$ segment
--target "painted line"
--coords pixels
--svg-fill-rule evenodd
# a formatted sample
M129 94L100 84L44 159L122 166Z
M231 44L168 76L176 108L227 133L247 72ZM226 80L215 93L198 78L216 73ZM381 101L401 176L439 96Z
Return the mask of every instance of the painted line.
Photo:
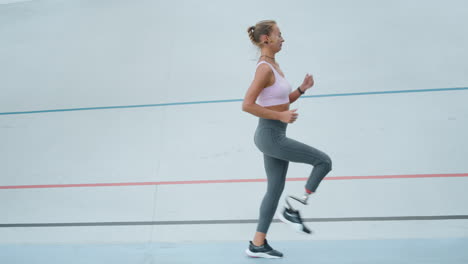
M348 93L334 94L314 95L306 96L302 96L302 98L308 98L327 97L331 97L348 96L352 96L373 95L391 94L410 93L432 92L454 91L467 90L468 90L468 87L456 87L454 88L447 88L425 89L403 90L390 91L386 91L366 92Z
M49 227L79 227L102 226L150 226L173 225L203 225L226 224L255 224L259 221L256 219L237 219L235 220L197 220L175 221L148 221L126 222L93 222L71 223L24 223L0 224L0 228L21 228L42 227L40 228ZM380 217L355 217L333 218L304 218L303 222L344 222L367 221L425 221L432 220L430 221L439 220L468 220L468 215L437 215L435 216L402 216ZM274 219L273 223L280 223L280 219Z
M153 104L137 105L117 106L95 107L80 108L60 109L45 110L29 111L7 112L0 113L0 115L8 115L31 114L49 113L60 112L83 111L98 110L121 109L140 108L157 107L161 107L183 105L209 104L214 103L220 103L241 102L243 99L228 99L226 100L195 101ZM454 88L446 88L426 89L404 90L389 91L367 92L348 93L330 94L314 95L302 96L302 98L310 98L333 97L352 96L375 95L391 94L410 93L433 92L457 91L468 90L468 87L456 87Z
M214 180L204 180L182 181L170 181L148 182L139 182L117 183L100 183L78 184L66 184L44 185L27 185L5 186L0 186L0 189L33 189L56 188L68 188L91 187L114 187L137 186L167 185L176 185L199 184L216 184L239 183L262 182L267 182L265 178L260 179L236 179ZM324 180L371 180L394 179L407 179L430 178L443 178L464 177L468 177L468 173L460 173L456 174L426 174L404 175L391 175L369 176L333 176L324 178ZM286 181L306 181L308 178L287 178Z

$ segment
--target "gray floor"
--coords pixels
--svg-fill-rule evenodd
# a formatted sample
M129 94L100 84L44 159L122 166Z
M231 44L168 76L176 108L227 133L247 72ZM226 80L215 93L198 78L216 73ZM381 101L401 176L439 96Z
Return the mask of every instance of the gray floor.
M285 257L281 259L270 260L266 259L252 259L245 256L246 242L196 243L166 243L144 244L84 245L16 245L0 246L0 262L6 264L35 263L39 264L44 263L50 264L57 263L85 263L89 264L96 263L179 263L202 263L206 264L223 263L315 263L377 263L382 264L389 263L442 263L447 264L454 263L468 263L468 238L452 239L418 239L396 240L334 240L325 241L270 241L271 245L284 253Z

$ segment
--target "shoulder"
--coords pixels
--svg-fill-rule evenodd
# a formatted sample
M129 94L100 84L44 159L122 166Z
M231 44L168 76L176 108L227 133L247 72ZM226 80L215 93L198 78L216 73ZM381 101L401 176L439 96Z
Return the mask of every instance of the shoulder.
M264 76L271 75L273 72L271 66L266 63L261 63L257 65L256 71L256 75L259 76Z

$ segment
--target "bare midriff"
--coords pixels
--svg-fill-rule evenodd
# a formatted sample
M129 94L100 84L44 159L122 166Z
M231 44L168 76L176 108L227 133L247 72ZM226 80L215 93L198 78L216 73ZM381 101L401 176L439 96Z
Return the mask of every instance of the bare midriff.
M277 112L281 112L289 110L289 105L291 104L287 103L285 104L277 105L265 107L266 108L270 110L276 111Z

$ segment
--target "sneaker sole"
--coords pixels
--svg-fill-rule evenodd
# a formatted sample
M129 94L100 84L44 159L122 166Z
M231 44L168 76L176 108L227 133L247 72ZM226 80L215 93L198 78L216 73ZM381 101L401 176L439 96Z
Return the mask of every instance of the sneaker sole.
M303 227L302 224L295 223L288 220L280 213L278 216L279 220L286 224L290 226L297 232L303 234L308 234L306 235L312 234L312 230L311 233L306 233L308 232L303 231Z
M245 252L247 255L248 256L252 258L268 258L272 259L283 258L278 256L273 256L266 253L256 253L252 252L248 249L247 248Z

